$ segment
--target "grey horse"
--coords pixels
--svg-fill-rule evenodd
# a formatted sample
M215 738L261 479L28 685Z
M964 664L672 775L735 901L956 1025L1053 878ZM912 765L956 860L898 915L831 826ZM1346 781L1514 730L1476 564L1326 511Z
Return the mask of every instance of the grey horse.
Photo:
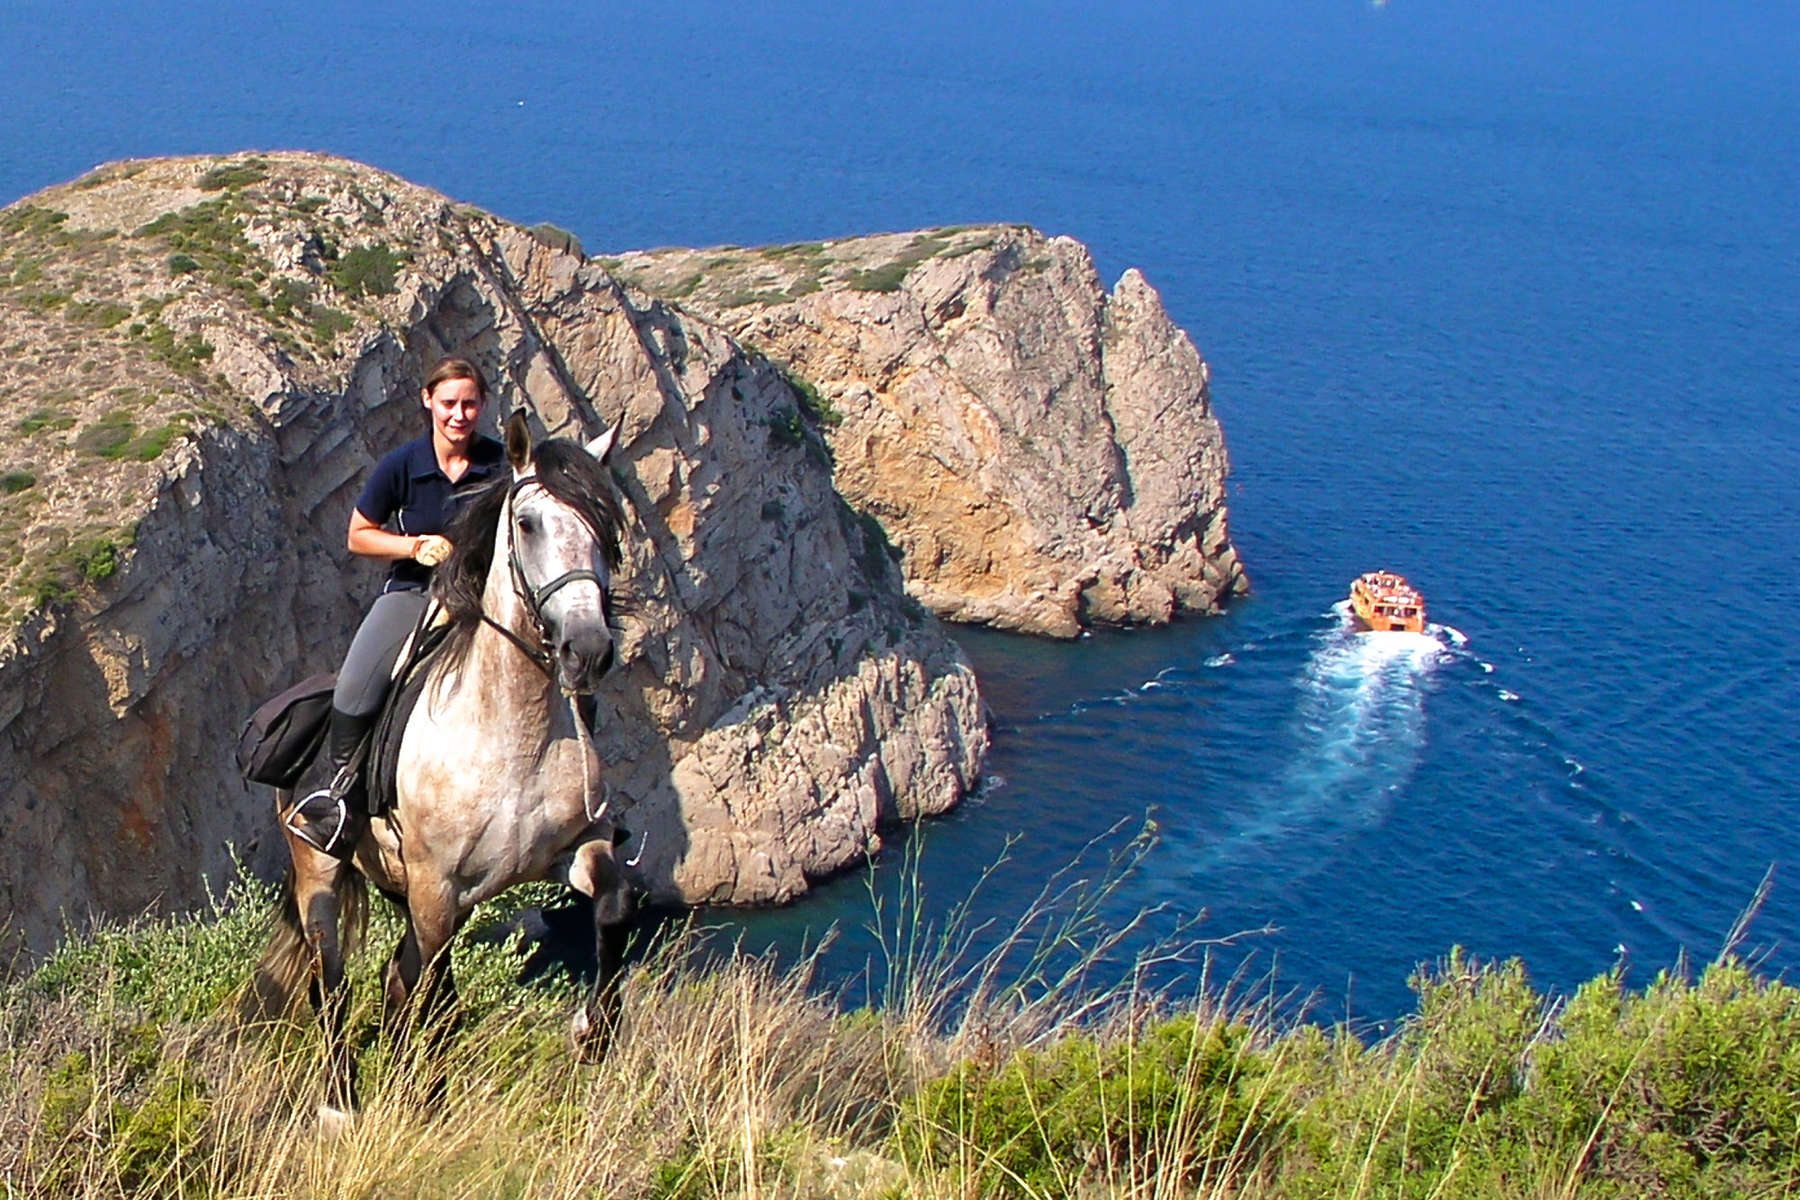
M620 963L632 897L617 863L601 762L573 697L593 692L614 656L609 574L620 562L621 511L605 465L619 427L585 446L561 439L534 445L522 410L504 429L511 476L467 504L451 534L456 547L432 583L452 628L402 736L393 807L371 823L350 862L340 862L287 835L291 866L274 933L256 971L249 1008L262 1016L292 1012L305 993L320 1017L327 1044L327 1083L319 1120L327 1132L347 1124L357 1104L354 1062L345 1033L347 946L366 916L366 882L402 909L407 927L385 970L384 1021L397 1035L448 1012L455 998L447 947L476 905L525 880L561 879L592 902L599 973L570 1027L578 1054L600 1053L617 1016ZM290 804L291 794L277 793L277 808Z

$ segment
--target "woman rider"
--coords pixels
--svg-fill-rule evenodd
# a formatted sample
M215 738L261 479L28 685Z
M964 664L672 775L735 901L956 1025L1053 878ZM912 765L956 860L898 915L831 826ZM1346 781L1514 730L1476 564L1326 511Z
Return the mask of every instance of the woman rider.
M337 857L349 857L367 824L367 804L355 760L359 748L381 708L400 649L426 609L431 569L448 556L451 544L442 536L456 508L458 493L491 478L506 462L502 444L475 431L488 391L483 377L468 359L447 356L430 371L422 390L422 403L430 417L430 432L384 455L369 478L350 515L346 544L354 555L390 562L388 577L355 636L338 675L325 745L333 768L332 784L305 797L286 817L286 827L311 846Z

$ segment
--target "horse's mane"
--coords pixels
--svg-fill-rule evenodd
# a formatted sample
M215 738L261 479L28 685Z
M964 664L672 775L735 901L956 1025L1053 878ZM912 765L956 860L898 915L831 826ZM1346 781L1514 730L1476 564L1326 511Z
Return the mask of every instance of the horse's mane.
M496 549L499 519L512 483L510 472L502 472L493 480L465 496L446 534L454 547L449 558L433 571L432 592L443 605L451 625L444 649L449 671L458 672L480 623L483 594ZM616 570L621 562L622 509L606 468L580 445L567 439L551 439L536 445L532 457L536 480L556 500L573 510L595 536L608 570Z

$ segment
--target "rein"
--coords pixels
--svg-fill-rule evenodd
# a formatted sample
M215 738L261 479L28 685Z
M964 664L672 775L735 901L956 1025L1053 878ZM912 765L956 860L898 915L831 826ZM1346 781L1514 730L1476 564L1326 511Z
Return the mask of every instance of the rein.
M502 635L516 647L554 683L555 677L554 663L547 649L546 628L541 608L557 591L574 582L591 581L601 590L603 609L605 602L605 583L596 572L586 568L575 568L541 586L534 587L526 576L519 555L519 540L515 525L508 535L508 563L514 595L521 601L539 633L539 645L534 647L516 633L497 622L485 612L480 614L480 620ZM508 492L505 511L509 522L514 520L515 501L520 492L529 486L543 486L533 475L514 481Z

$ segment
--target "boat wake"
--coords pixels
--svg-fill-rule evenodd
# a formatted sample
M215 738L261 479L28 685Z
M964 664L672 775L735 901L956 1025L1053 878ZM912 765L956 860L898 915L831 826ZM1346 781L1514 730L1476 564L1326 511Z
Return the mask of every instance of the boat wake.
M1423 634L1359 632L1344 601L1333 608L1333 626L1318 633L1297 684L1299 695L1292 720L1281 735L1294 747L1282 771L1230 812L1193 865L1198 869L1255 863L1265 868L1272 865L1297 878L1327 866L1350 834L1382 824L1419 764L1426 741L1426 699L1435 668L1458 654L1455 632L1434 625Z

